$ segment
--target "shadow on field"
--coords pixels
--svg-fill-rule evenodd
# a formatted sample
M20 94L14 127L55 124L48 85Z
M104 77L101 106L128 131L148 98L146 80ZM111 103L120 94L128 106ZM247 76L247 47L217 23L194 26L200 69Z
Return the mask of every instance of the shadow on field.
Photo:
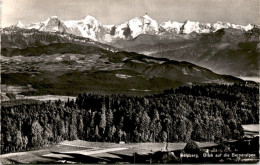
M54 160L50 162L47 163L60 163L60 162L67 163L71 162L80 163L92 163L107 162L111 163L116 162L121 160L120 158L104 157L97 157L86 155L84 155L76 153L67 153L51 152L53 154L57 154L57 156L60 154L69 156L70 157L65 157L61 158L57 157L57 158L50 158ZM47 162L36 162L39 163L45 163ZM47 157L45 156L41 156L45 158Z
M109 154L117 156L121 158L120 160L119 158L117 162L120 161L124 160L122 161L126 162L132 162L133 160L133 156L130 156L121 154L113 153L109 153Z
M7 160L11 162L11 164L22 164L22 162L19 162L19 161L8 158Z

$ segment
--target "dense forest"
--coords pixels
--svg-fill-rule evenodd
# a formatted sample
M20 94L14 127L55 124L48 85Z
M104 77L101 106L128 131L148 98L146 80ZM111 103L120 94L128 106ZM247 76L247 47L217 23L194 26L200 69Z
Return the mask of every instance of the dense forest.
M228 139L240 139L243 135L241 124L249 124L258 123L259 119L258 105L259 101L259 88L236 84L234 85L215 85L193 86L181 87L177 89L168 90L161 94L146 96L107 95L87 94L79 94L76 100L69 100L65 102L58 101L54 102L44 102L28 101L18 104L2 103L1 108L1 132L1 148L2 154L5 153L28 150L54 144L63 140L70 140L79 139L91 141L97 141L116 142L120 141L133 142L182 142L191 140L198 141L220 141Z

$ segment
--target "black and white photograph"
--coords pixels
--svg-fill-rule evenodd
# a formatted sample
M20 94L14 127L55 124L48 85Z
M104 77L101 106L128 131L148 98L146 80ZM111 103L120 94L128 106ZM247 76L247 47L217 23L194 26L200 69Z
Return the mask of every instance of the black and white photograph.
M259 117L260 53L260 0L0 0L1 16L0 20L1 46L0 66L1 70L1 130L0 164L205 164L255 164L259 163Z

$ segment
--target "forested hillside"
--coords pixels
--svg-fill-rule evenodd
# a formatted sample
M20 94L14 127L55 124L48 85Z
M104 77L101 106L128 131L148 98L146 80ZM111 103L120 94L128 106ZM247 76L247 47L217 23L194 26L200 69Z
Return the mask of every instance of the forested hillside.
M66 103L60 102L28 102L16 104L8 103L3 102L1 106L2 119L1 124L2 128L1 137L1 151L4 153L29 150L56 143L63 140L70 140L79 139L91 141L99 141L116 142L122 140L128 142L161 142L165 141L176 142L183 142L191 139L197 141L219 141L227 139L239 139L243 134L241 124L249 124L258 123L259 119L258 105L259 101L258 87L250 87L243 85L208 85L204 86L196 86L182 87L175 90L169 90L157 95L137 97L133 96L115 95L79 94L75 101L68 100Z

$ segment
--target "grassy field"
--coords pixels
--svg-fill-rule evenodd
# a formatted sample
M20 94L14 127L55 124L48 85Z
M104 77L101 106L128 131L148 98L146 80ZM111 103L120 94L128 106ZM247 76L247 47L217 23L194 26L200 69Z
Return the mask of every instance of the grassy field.
M53 101L57 100L66 101L69 99L72 100L76 100L76 97L68 96L51 95L44 95L42 96L27 96L23 97L26 99L30 99L42 101Z
M64 141L54 146L34 151L23 152L0 155L1 162L4 164L17 163L74 163L88 163L111 162L125 162L132 161L134 153L144 155L158 151L165 151L165 143L132 143L120 144L116 143L96 142L91 142L79 140L73 141ZM173 151L183 149L187 143L168 143L168 150ZM198 143L199 147L212 146L217 145L214 143Z
M244 130L244 131L253 132L258 132L259 134L259 124L248 124L246 125L242 125L242 126Z

